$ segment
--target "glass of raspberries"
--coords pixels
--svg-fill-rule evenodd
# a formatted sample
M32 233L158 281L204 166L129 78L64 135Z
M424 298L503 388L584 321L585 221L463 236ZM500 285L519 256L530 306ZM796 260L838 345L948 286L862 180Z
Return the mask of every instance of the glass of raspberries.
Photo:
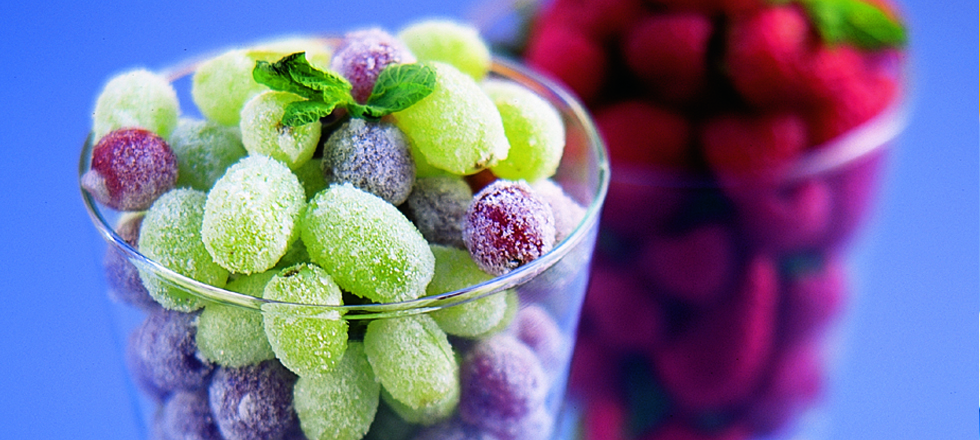
M851 288L847 267L848 242L870 211L889 144L904 126L906 30L899 9L888 0L552 0L525 9L523 32L502 42L534 68L563 82L587 104L610 151L613 177L603 215L599 243L572 368L571 393L581 402L586 440L782 438L801 431L803 415L816 409L825 390L827 357L837 348L827 335L846 307Z

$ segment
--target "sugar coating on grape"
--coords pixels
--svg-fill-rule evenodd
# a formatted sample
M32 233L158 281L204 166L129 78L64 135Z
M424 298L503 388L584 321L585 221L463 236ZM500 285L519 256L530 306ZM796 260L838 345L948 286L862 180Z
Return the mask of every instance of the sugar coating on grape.
M353 341L348 344L347 349L336 368L320 375L307 377L301 376L294 388L294 405L303 431L309 440L358 440L364 437L370 428L378 409L380 386L365 355L364 344Z
M240 132L237 126L225 126L213 121L187 118L181 118L176 128L171 135L169 144L177 159L178 171L177 186L186 186L204 191L208 191L230 166L248 154L242 144Z
M177 390L195 390L205 387L214 368L213 364L197 356L197 347L195 342L196 322L197 315L167 310L161 308L149 314L141 324L130 334L126 350L126 362L139 388L156 399L161 399Z
M264 328L273 350L282 364L299 376L311 376L331 371L340 361L348 344L348 325L339 311L320 306L338 306L343 304L340 288L322 268L313 264L300 264L282 270L266 284L263 299L293 304L266 303L262 307Z
M215 303L207 303L198 318L198 327L196 337L197 345L203 357L217 364L228 367L241 367L276 358L265 334L262 315L259 311L238 306ZM261 298L265 286L272 277L276 275L278 271L269 271L250 275L241 276L227 283L224 289Z
M282 163L269 157L257 155L245 157L234 165L217 181L207 197L201 232L205 245L216 263L233 272L246 274L266 271L275 265L286 252L289 245L295 237L294 227L306 202L305 192L297 177Z
M491 53L489 47L480 35L479 31L475 26L457 21L446 19L429 19L411 24L400 31L397 35L420 61L439 61L452 65L475 80L480 81L486 76L490 69L491 63Z
M97 142L102 137L112 131L122 128L142 128L155 133L166 140L177 124L180 112L177 95L172 85L161 75L142 69L135 69L115 76L107 82L96 101L93 117L93 140Z
M316 122L294 127L286 126L281 123L287 105L293 102L304 100L299 96L288 92L266 91L255 96L246 103L241 111L240 128L244 147L251 154L265 155L281 161L291 169L296 169L312 158L321 136L321 124Z
M530 304L518 310L515 322L516 331L515 335L519 340L527 345L537 356L546 374L553 377L558 374L561 368L567 361L571 351L572 345L550 313L543 306L536 304Z
M555 242L559 243L569 236L584 218L587 209L569 196L554 180L548 179L540 179L530 184L537 194L550 205L555 220L556 238Z
M408 197L415 179L415 165L405 136L397 127L390 123L378 121L369 121L359 118L352 118L333 132L324 144L322 166L324 180L331 183L348 182L354 186L378 196L396 206L402 204Z
M365 103L369 97L376 81L381 72L388 66L394 64L410 64L416 62L416 58L404 44L384 30L379 28L369 28L346 33L340 46L334 54L331 63L331 70L339 73L349 81L352 86L351 94L358 103Z
M477 427L500 433L515 425L519 425L534 415L545 402L549 382L534 352L518 340L506 334L499 334L483 340L466 355L460 370L461 395L459 414L464 421Z
M496 105L501 117L510 148L507 157L491 168L494 174L501 178L513 180L523 179L531 182L554 175L560 163L565 144L565 127L560 115L554 106L524 86L499 79L488 79L482 83L483 89Z
M484 271L494 275L501 275L530 262L551 250L555 242L556 233L554 217L548 204L541 199L525 181L509 181L500 179L492 183L475 195L464 219L463 230L463 240L473 259Z
M507 307L505 293L495 293L477 299L441 308L429 314L447 334L465 337L476 337L484 334L496 327L503 318ZM432 244L431 248L436 260L434 276L427 289L428 296L455 291L490 280L492 276L483 271L472 259L467 250Z
M186 188L179 188L170 191L162 196L150 207L144 218L138 243L140 251L143 255L180 274L215 287L222 287L226 284L229 274L228 270L214 262L201 237L201 230L207 196L202 191ZM141 269L140 274L144 284L152 297L165 308L187 312L203 307L203 301L185 290L163 279L157 274Z
M274 359L254 365L237 368L220 367L215 371L208 389L209 400L215 422L225 440L256 440L282 438L296 423L296 416L293 407L293 387L297 377Z
M494 166L508 155L509 146L500 115L495 105L474 80L451 65L439 62L424 63L435 71L436 79L435 87L431 94L407 108L394 114L396 124L425 157L428 165L460 175L473 174L483 169Z
M458 176L435 176L416 179L412 189L402 208L406 215L416 226L425 238L431 243L465 248L462 238L462 222L473 196L472 191L464 179Z
M432 318L423 314L403 317L378 319L369 322L364 338L364 348L375 375L392 397L410 408L416 409L429 407L443 401L458 391L459 366L446 335Z
M238 126L242 107L253 97L269 88L255 81L252 74L256 61L246 50L234 49L225 52L200 64L192 76L192 99L202 114L208 119L227 126Z
M334 184L317 194L310 202L301 221L301 234L311 260L324 268L342 288L358 296L377 302L391 302L415 299L422 295L433 274L434 258L428 244L412 223L395 207L376 196L345 183Z
M132 211L145 210L161 195L173 187L178 178L178 161L172 149L163 138L148 130L136 128L124 128L110 132L101 138L93 148L90 169L81 176L81 184L95 199L113 209L124 211Z
M381 400L403 420L412 424L421 425L431 425L446 419L453 414L459 402L459 398L458 387L454 388L454 392L445 396L442 400L434 402L428 405L417 408L413 408L395 399L386 389L382 387L381 392Z
M128 258L126 254L114 245L109 245L103 259L103 265L106 281L109 288L109 297L114 301L144 309L151 309L159 306L149 294L142 282L138 270ZM140 212L136 213L126 213L120 217L114 229L117 235L126 243L138 251L138 242L140 230L145 213Z
M206 389L190 391L181 391L176 393L163 404L154 423L152 439L157 440L224 440L215 422L208 400Z

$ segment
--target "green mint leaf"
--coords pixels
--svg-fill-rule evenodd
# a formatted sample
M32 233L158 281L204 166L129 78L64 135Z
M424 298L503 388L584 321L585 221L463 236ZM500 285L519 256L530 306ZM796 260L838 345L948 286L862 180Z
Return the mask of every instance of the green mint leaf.
M378 114L383 115L405 109L432 93L435 87L436 79L434 70L423 64L394 64L387 67L380 73L365 106L369 115Z
M904 26L893 19L878 7L861 0L803 0L802 3L821 36L827 44L850 43L860 48L872 50L886 47L903 46L906 42L906 31Z
M343 77L333 72L320 70L311 65L305 57L305 52L298 52L284 57L278 62L284 67L292 81L307 88L322 92L325 101L342 101L347 99L353 86Z
M352 101L347 104L348 113L354 118L379 119L392 112L386 107L381 107L368 104L363 105Z
M295 101L286 106L281 122L284 126L299 126L308 124L313 122L317 122L323 117L329 116L333 111L337 104L311 100Z
M253 79L257 82L266 86L273 90L290 92L308 99L314 99L319 97L323 94L318 91L302 85L293 81L287 69L278 62L272 63L259 60L256 64L252 71Z

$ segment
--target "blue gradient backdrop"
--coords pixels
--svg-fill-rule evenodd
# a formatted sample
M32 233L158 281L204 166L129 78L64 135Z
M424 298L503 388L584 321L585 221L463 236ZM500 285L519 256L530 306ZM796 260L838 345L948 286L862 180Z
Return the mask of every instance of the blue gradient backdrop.
M3 107L0 132L0 329L0 439L136 439L137 427L100 277L101 242L84 211L77 187L77 154L90 124L90 114L96 94L110 74L135 66L161 68L199 53L286 33L320 33L369 24L395 28L415 17L436 15L463 17L474 7L470 1L350 2L161 2L132 1L70 2L63 0L39 4L6 2L0 13L0 103ZM978 45L977 4L963 0L944 2L905 0L902 5L911 23L914 105L911 119L890 162L884 190L873 219L857 243L853 268L859 293L848 314L849 327L829 394L830 439L968 439L978 435L978 419L973 418L973 343L973 313L978 312L980 182L978 164Z

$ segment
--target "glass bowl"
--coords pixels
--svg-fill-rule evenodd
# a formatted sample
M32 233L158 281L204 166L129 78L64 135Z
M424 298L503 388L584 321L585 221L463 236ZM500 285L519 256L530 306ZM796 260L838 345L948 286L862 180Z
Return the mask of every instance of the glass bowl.
M257 367L228 367L206 360L195 346L200 310L189 314L165 310L147 297L141 281L151 279L203 300L208 307L228 307L260 321L285 310L307 318L345 321L352 341L360 341L369 323L422 321L434 312L455 310L469 303L498 297L506 306L505 315L491 333L474 337L448 336L460 389L457 403L449 412L398 407L400 403L384 390L373 406L370 429L365 438L410 439L420 430L465 429L472 434L487 430L501 438L550 439L568 435L563 428L571 425L563 406L574 339L587 286L601 209L611 177L605 149L589 115L578 101L560 87L511 61L495 58L490 75L521 84L539 94L558 109L566 126L567 143L562 162L553 180L584 208L584 215L573 231L547 254L507 274L463 289L406 302L335 306L281 303L210 286L179 274L139 253L120 226L136 214L117 212L100 204L83 189L82 198L94 225L106 243L106 278L115 313L122 352L130 371L140 419L150 438L164 431L187 429L196 423L215 423L221 418L207 412L213 408L216 378L246 374L243 369L259 370L281 382L279 394L291 395L297 377L268 360ZM168 378L163 365L147 365L149 358L159 358L161 350L172 352L171 360L197 377ZM185 86L199 58L164 72L176 87ZM88 170L93 146L90 138L82 148L79 170L81 176ZM238 411L260 411L274 405L241 400ZM304 438L297 422L284 437L278 430L270 438ZM523 389L507 389L508 379L524 383ZM500 388L467 385L482 382L497 384Z

